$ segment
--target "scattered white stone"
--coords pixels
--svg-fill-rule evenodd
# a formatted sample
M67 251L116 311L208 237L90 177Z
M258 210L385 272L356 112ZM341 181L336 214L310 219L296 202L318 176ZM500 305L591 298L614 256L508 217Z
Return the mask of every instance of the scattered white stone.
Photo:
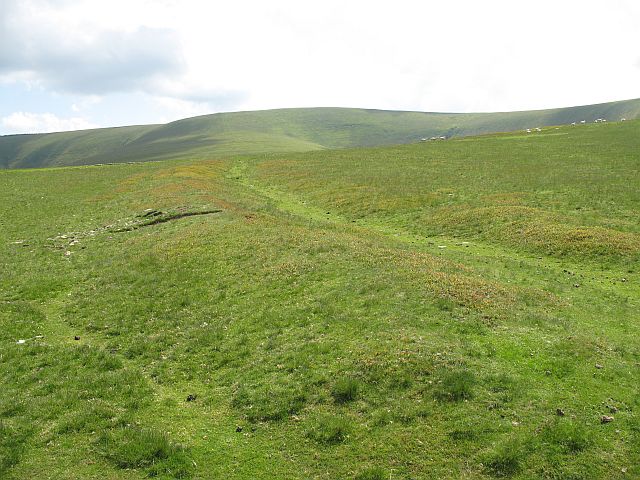
M439 248L443 249L447 247L444 245L439 245L438 248Z
M17 340L16 344L25 344L26 342L26 340L22 339L18 339L20 340Z
M65 257L68 257L72 255L72 252L71 251L67 251L64 253Z

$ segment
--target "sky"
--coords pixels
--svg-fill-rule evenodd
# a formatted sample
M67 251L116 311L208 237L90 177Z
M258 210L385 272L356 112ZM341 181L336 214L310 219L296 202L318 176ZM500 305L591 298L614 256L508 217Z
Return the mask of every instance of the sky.
M459 0L455 1L261 0L0 0L0 134L30 133L165 122L207 113L278 108L330 106L441 112L515 111L592 104L640 97L640 2L636 0Z

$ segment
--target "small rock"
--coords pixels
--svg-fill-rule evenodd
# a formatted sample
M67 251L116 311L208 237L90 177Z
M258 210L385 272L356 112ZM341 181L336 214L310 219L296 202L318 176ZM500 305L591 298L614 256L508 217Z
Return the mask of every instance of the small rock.
M580 286L581 285L577 283L575 284L574 285L575 288L579 288Z
M68 257L72 255L72 252L70 251L66 251L64 254L65 257Z
M596 364L595 367L597 369L602 369L603 367L604 366L600 364Z
M197 396L194 394L189 394L186 399L187 402L192 402L196 400Z
M80 336L76 336L78 335L74 336L74 340L78 341L80 340Z
M512 421L511 424L512 422L512 426L519 426L520 424L520 422L516 421Z
M16 344L25 344L26 342L26 340L22 339L20 339L16 341Z
M565 416L565 413L563 409L559 408L557 409L556 410L556 414L559 416Z
M238 433L242 432L243 431L243 427L241 426L237 426L235 431Z
M614 417L612 416L603 415L601 418L601 423L603 424L610 423L614 421Z
M626 467L622 467L621 470L622 473L627 473L627 469Z

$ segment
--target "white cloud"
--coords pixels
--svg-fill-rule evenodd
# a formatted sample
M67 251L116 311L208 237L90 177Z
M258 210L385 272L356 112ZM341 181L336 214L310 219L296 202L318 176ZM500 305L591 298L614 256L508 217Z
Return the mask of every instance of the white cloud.
M211 112L211 108L209 105L197 102L168 97L153 97L152 102L164 112L158 122L165 123L184 118L207 114Z
M97 94L149 89L157 79L179 75L184 67L178 34L170 28L149 27L141 23L132 28L100 22L100 17L83 22L75 11L73 2L49 2L41 0L3 0L6 4L0 14L0 75L8 78L19 77L59 92L87 94Z
M104 124L111 118L142 117L157 121L183 115L235 110L314 106L337 106L430 111L503 111L568 106L640 97L640 73L637 47L640 43L640 7L636 0L537 0L533 3L502 0L439 2L419 0L337 0L307 1L291 0L215 2L195 0L0 0L0 109L3 85L26 85L69 95L99 95L103 101L88 108L74 98L76 112L90 112ZM113 91L141 99L123 109L115 103ZM34 110L34 106L7 106L5 111ZM64 117L63 111L44 105L42 109Z
M7 133L44 133L97 128L98 126L81 117L61 118L52 113L15 112L0 119L0 122Z
M78 113L102 102L103 98L97 95L92 95L83 97L77 102L72 104L71 107L72 111Z

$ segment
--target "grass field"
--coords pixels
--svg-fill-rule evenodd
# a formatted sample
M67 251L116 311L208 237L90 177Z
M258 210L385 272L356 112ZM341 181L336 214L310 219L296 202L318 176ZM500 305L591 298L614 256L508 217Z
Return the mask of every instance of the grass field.
M550 128L528 135L509 133L388 147L194 158L149 163L0 171L0 478L136 479L143 478L421 479L425 478L606 479L640 478L640 191L640 121Z
M341 108L307 108L225 113L188 118L163 125L133 126L47 134L0 136L0 168L32 168L54 166L136 162L169 159L205 159L236 154L257 154L275 152L299 152L330 149L414 143L433 136L459 137L494 132L513 131L552 125L565 125L583 120L590 123L599 117L611 121L640 118L640 99L594 105L524 112L454 114L372 110Z

